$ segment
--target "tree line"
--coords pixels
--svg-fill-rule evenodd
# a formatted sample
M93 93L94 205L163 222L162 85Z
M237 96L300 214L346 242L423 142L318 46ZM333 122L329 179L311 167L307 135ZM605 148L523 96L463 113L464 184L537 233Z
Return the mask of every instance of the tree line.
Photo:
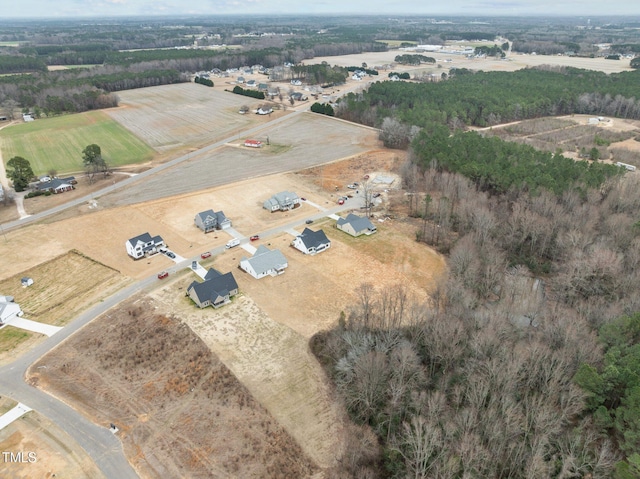
M435 162L424 170L409 161L402 170L406 195L411 214L416 217L416 238L449 253L449 277L435 288L428 303L418 302L404 286L378 288L365 282L356 290L356 302L342 315L336 328L315 335L310 345L334 383L353 421L374 430L381 447L354 442L352 454L360 453L361 461L349 460L355 470L352 477L391 478L410 477L505 477L520 478L613 477L617 479L636 477L625 472L636 471L640 416L635 389L640 375L638 321L619 317L640 307L637 289L640 240L636 211L640 204L640 185L635 176L610 178L597 188L571 189L558 194L542 189L536 195L515 188L504 194L488 194L464 176L438 168Z

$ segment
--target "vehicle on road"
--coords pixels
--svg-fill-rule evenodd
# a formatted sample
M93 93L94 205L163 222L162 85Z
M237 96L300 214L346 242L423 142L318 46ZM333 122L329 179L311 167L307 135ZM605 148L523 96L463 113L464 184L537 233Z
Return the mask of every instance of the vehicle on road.
M250 237L250 241L256 241L260 239L259 236L260 235L254 235Z
M305 222L305 224L309 224L313 223L313 220L311 219L307 219Z
M173 252L169 251L167 251L166 250L165 255L172 259L175 259L176 257L176 256Z
M306 198L305 197L301 197L300 200L302 201L306 201Z
M234 238L226 243L225 248L229 249L239 245L240 244L240 240L236 238Z
M158 273L157 277L159 278L157 279L163 279L169 276L169 273L167 271L163 271L159 273Z
M201 255L200 255L202 259L205 259L211 257L211 252L207 252L209 251L201 253Z
M338 199L338 203L339 205L343 205L345 201L343 198L339 198L341 199Z

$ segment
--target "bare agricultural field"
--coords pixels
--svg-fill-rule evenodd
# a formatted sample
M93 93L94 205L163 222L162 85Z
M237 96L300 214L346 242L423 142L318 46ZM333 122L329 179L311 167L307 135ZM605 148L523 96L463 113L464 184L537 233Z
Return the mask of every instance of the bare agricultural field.
M223 185L270 174L294 171L339 160L374 149L379 148L378 131L373 129L312 113L302 113L263 130L258 135L263 139L268 136L274 145L286 145L288 148L246 148L235 144L197 155L174 168L167 169L147 179L141 184L135 184L122 191L117 191L100 198L107 205L122 205L153 200Z
M11 463L4 460L0 461L0 476L4 478L47 478L61 477L76 479L104 479L103 475L80 445L57 426L33 410L0 430L0 451L24 452L24 463ZM28 452L33 453L33 462L29 462Z
M138 296L88 325L57 348L46 355L30 369L29 377L31 382L65 400L97 423L107 426L113 421L120 430L119 435L128 458L142 478L179 477L208 478L303 478L311 476L317 470L289 435L184 322L171 314L165 305L146 296ZM48 367L43 369L37 366L45 363Z
M190 147L199 147L210 144L262 122L264 118L254 114L241 115L237 112L241 106L246 104L254 109L262 101L193 83L177 84L123 91L118 93L121 106L115 109L107 110L110 116L153 148L160 151Z

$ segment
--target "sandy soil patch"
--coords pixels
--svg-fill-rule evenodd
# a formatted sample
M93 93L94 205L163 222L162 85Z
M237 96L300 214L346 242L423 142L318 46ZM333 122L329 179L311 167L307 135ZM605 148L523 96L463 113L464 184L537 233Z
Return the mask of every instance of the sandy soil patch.
M0 431L0 450L14 453L24 452L24 461L28 461L28 453L32 451L34 462L12 463L0 460L0 477L20 479L63 477L77 479L99 479L104 477L80 445L54 424L34 411L31 411L5 428Z
M309 477L315 469L294 441L196 335L180 320L167 314L166 305L140 295L88 325L40 361L47 363L47 369L38 369L39 361L30 370L31 381L69 402L97 423L107 426L111 422L116 424L128 458L142 477L246 478Z

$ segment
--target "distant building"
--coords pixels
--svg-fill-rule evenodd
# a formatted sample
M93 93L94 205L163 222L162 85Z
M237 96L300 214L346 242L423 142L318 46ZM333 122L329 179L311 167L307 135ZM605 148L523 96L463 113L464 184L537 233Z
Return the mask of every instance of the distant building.
M76 178L72 176L65 178L55 178L51 179L48 177L43 177L48 181L42 181L35 186L38 191L49 191L55 194L61 193L75 189L75 184L77 184Z
M246 139L244 143L244 147L260 148L263 146L262 142L258 140L248 139Z

